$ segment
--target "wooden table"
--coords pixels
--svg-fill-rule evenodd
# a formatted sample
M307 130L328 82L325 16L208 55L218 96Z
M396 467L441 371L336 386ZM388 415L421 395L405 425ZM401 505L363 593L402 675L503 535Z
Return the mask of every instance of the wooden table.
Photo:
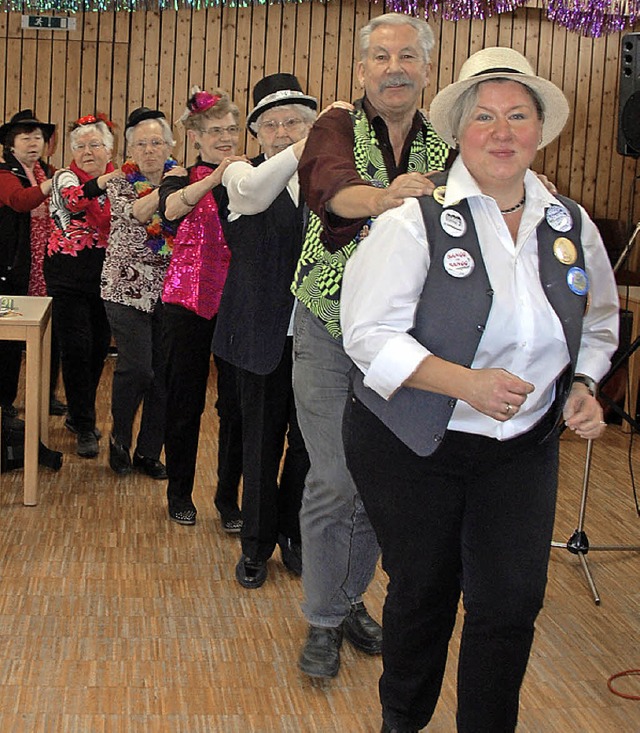
M0 317L0 340L26 341L25 435L24 495L23 500L25 505L37 505L38 473L38 456L40 439L46 444L48 437L48 418L51 342L51 297L5 296L0 296L13 299L15 312Z

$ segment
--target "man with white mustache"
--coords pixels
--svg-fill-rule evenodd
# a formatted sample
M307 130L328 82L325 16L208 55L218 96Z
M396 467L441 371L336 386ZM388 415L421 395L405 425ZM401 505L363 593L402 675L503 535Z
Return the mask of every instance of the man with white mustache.
M299 422L312 464L305 485L301 514L304 610L310 628L299 662L300 669L311 677L333 677L338 673L343 634L357 648L369 654L381 653L382 628L368 613L361 598L372 580L379 555L378 543L346 465L341 433L342 417L349 390L349 372L353 365L342 348L339 311L341 282L346 262L367 230L372 218L391 208L401 205L406 197L423 195L434 189L426 173L446 168L450 151L417 108L428 79L433 35L425 21L391 12L374 19L359 34L361 60L357 63L357 78L366 95L349 110L334 108L317 120L309 136L299 167L300 186L311 211L306 236L292 288L298 300L294 331L294 388Z

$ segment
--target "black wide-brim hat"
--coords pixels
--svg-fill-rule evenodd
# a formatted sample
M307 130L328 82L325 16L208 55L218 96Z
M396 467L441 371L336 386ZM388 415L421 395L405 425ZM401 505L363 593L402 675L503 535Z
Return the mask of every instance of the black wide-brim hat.
M257 82L253 90L254 107L247 117L246 124L252 134L256 135L253 126L260 115L264 112L277 106L296 104L301 104L317 111L318 104L317 99L304 93L296 76L288 73L276 73L265 77Z
M8 133L13 127L18 125L27 127L40 128L46 141L50 139L56 128L55 124L42 122L37 119L32 109L24 109L13 115L9 122L3 124L0 128L0 145L4 146Z
M153 110L145 106L143 106L133 110L128 116L125 127L125 132L130 128L134 127L142 121L152 119L166 119L165 114L159 110Z

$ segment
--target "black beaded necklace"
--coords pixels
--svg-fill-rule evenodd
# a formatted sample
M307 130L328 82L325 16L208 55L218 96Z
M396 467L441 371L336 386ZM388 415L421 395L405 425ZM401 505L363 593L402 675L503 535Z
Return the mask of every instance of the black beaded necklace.
M500 210L500 213L504 215L513 213L517 211L523 207L525 203L526 199L526 192L520 201L514 206L510 208L504 210Z

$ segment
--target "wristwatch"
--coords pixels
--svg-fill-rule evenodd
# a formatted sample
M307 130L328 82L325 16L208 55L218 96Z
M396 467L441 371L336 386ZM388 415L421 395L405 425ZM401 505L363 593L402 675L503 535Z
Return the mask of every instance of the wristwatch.
M573 382L582 384L586 386L589 392L592 396L596 396L597 386L595 381L590 377L586 375L580 374L576 374L573 378Z

